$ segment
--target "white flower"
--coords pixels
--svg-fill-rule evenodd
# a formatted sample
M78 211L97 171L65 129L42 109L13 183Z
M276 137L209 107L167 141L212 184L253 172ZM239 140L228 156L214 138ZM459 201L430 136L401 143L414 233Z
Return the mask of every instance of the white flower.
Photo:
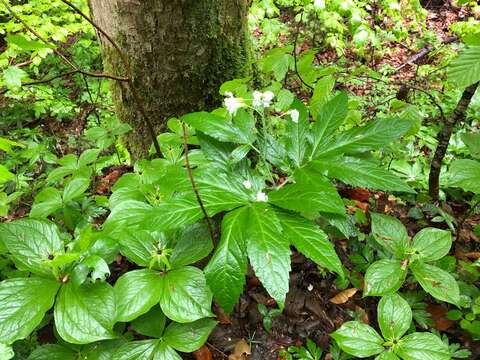
M307 288L307 289L310 293L313 289L314 288L312 284L309 284Z
M260 191L256 194L256 201L259 202L267 202L268 200L268 194L267 196L264 192Z
M246 189L250 189L252 188L252 184L249 180L245 180L243 183L243 185Z
M231 92L225 92L226 98L225 96L224 103L226 108L230 115L235 115L236 111L243 106L242 102L239 98L235 98Z
M314 3L314 7L318 8L319 9L324 9L325 7L325 1L323 0L315 0Z
M252 106L255 107L260 107L262 104L262 100L263 94L259 91L254 91L253 94L253 99Z
M270 91L265 91L267 92L263 93L259 91L254 91L253 93L253 97L252 106L255 107L259 107L263 106L265 108L269 107L271 102L274 97L274 93Z
M290 115L291 119L294 123L298 123L300 114L299 115L299 111L295 109L292 109L287 112L288 115Z

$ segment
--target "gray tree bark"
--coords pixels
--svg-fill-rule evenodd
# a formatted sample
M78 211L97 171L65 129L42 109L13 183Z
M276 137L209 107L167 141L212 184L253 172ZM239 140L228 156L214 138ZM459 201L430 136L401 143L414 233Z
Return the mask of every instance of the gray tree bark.
M130 64L134 85L144 105L145 111L152 122L157 133L165 129L166 119L175 116L180 116L188 112L212 109L220 104L218 88L225 81L244 76L248 73L249 53L247 30L247 0L89 0L93 20L114 39L127 56ZM130 124L134 130L126 139L127 147L135 159L145 156L152 142L146 125L126 84L112 81L112 94L117 114L121 120ZM117 53L108 41L99 34L105 70L116 75L125 75L125 70Z

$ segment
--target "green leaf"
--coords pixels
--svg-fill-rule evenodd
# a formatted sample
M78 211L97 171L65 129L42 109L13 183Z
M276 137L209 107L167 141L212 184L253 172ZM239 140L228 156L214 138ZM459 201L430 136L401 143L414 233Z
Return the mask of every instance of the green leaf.
M420 333L416 332L406 336L399 342L395 349L396 354L404 360L451 360L451 354L446 344L437 336L429 332Z
M155 251L157 245L160 239L154 237L155 234L145 230L131 230L126 228L119 240L121 254L128 258L128 260L140 266L148 267L152 258L152 252Z
M23 70L18 67L14 66L9 66L8 68L4 70L3 75L5 83L8 88L17 88L21 87L23 79L28 78L28 74Z
M407 271L402 266L402 262L399 260L393 260L385 259L374 262L367 270L365 276L365 281L364 296L381 296L395 293L402 285L405 279Z
M408 121L394 117L392 118L384 118L371 122L364 126L360 127L356 127L341 133L338 135L328 139L319 146L317 152L313 157L323 157L321 158L331 157L335 155L359 153L377 149L383 146L388 145L397 140L409 130L412 124Z
M338 330L331 334L332 337L343 351L351 355L362 358L372 356L380 353L385 350L382 345L384 341L373 328L363 323L355 321L350 321L343 324Z
M385 339L390 341L399 340L408 330L412 321L412 311L407 301L397 294L385 296L379 301L377 313L378 321L382 334Z
M162 289L162 279L159 272L147 269L128 271L120 277L115 284L114 289L115 296L117 321L127 322L132 320L143 314L147 313L152 307L160 301Z
M166 344L179 351L186 352L192 352L199 349L206 341L218 322L210 319L202 319L194 322L185 324L173 323L170 324L165 331L163 338Z
M6 138L0 137L0 150L4 151L7 153L12 153L13 151L13 147L19 147L23 148L26 147L22 144L11 140ZM466 135L468 134L463 134Z
M222 142L230 142L242 144L247 144L253 141L252 134L254 133L246 134L236 127L226 119L220 116L206 112L195 112L182 116L181 120L189 125L193 126L197 130Z
M207 283L211 289L217 303L229 314L233 309L243 291L247 269L247 261L245 231L248 225L248 207L243 207L228 213L223 219L221 227L221 238L210 261L204 270Z
M267 291L277 302L282 307L285 301L285 297L289 288L290 256L290 250L288 241L282 232L282 228L278 219L273 209L263 204L256 203L249 208L249 225L245 230L247 233L247 252L253 269Z
M88 149L81 154L78 160L78 166L81 167L87 166L95 162L97 159L100 153L100 149Z
M63 193L63 200L65 203L74 199L82 195L88 188L90 183L90 179L82 177L78 177L71 180L65 187Z
M34 277L28 278L20 278L8 279L0 282L0 343L6 344L10 344L17 340L26 338L41 322L45 313L53 306L54 300L60 284L53 280Z
M173 268L178 268L183 266L192 264L208 256L213 249L212 239L207 226L203 223L198 223L186 226L178 232L178 239L169 260Z
M9 171L6 167L0 164L0 185L13 178L15 175Z
M314 91L312 97L310 101L310 110L314 119L318 116L323 109L322 108L329 99L330 98L336 81L334 76L330 75L327 75L318 80L315 86Z
M470 47L463 49L458 56L449 64L447 72L449 80L455 82L458 86L462 87L466 87L480 81L480 46L470 46Z
M292 51L291 47L285 47L283 48L275 48L268 51L264 54L263 58L260 62L260 66L264 73L272 73L277 81L282 81L285 77L294 60L293 56L288 53Z
M15 354L13 350L10 346L3 344L0 343L0 360L9 360L15 356ZM66 360L68 360L67 358Z
M160 338L162 336L166 323L166 318L163 312L159 306L154 306L146 313L142 315L136 319L131 323L132 328L138 333L142 335L156 338Z
M385 351L379 355L374 359L376 360L400 360L397 356L396 354L391 351Z
M195 321L202 318L212 316L211 309L212 294L206 283L205 277L202 271L194 267L188 266L182 268L173 270L164 275L162 280L163 284L160 301L161 308L167 317L179 323L185 323Z
M273 191L268 194L270 203L288 210L315 215L321 212L327 213L344 214L344 206L334 186L322 177L318 177L316 183L305 183L301 182L284 186L280 190ZM299 172L305 171L302 168Z
M463 141L468 148L472 156L473 157L479 159L480 157L480 132L475 132L473 133L465 133L461 134L462 141Z
M64 253L64 244L59 235L57 226L51 222L31 219L23 219L8 223L0 224L0 233L2 241L9 251L14 262L19 269L26 270L38 275L51 276L51 271L45 264L51 256Z
M452 275L437 267L417 261L411 264L410 267L416 280L419 282L423 289L437 299L443 301L456 305L459 305L460 301L460 293L458 284Z
M405 227L397 218L381 214L371 213L372 230L372 234L377 242L398 259L403 259L409 247L409 238Z
M55 325L59 335L64 340L73 344L84 344L102 340L111 339L116 337L112 330L115 322L115 298L113 288L107 283L98 282L94 284L83 284L77 288L70 282L62 286L57 299L54 311Z
M343 123L348 113L348 98L346 92L341 92L321 107L315 122L312 127L313 145L312 154L315 154L318 146L324 139L332 135Z
M327 235L313 222L302 217L296 215L284 213L280 213L279 216L285 235L296 249L303 254L319 265L337 273L342 277L344 277L343 267L333 245L328 239Z
M450 250L452 244L452 240L450 231L433 228L424 228L414 236L412 248L416 255L423 261L433 261L438 260L447 255Z
M455 187L459 187L466 191L470 191L480 195L480 161L471 160L465 159L461 159L453 161L448 172L449 176L448 181L448 186Z
M6 39L7 39L8 43L11 44L15 45L24 50L30 51L34 51L44 49L52 49L56 47L52 45L44 43L40 41L34 40L30 40L25 37L24 36L19 34L14 34L16 35L7 35Z
M146 212L142 226L144 228L159 231L165 231L180 228L186 225L191 224L199 220L203 217L203 214L196 198L192 195L184 198L176 198L169 201L166 201Z
M78 354L72 350L60 345L54 344L47 344L36 348L33 352L29 355L28 360L76 360Z
M295 122L289 118L287 118L285 127L286 139L285 147L287 154L297 167L300 167L304 159L307 146L307 136L309 123L308 110L303 103L296 99L290 108L299 112L299 117L297 122Z
M35 196L35 200L30 213L30 217L39 218L44 218L58 210L62 208L63 204L62 197L60 193L56 188L48 187L43 189Z
M112 359L119 360L157 360L162 359L155 356L156 349L159 344L159 340L143 340L141 341L134 341L128 342L121 346L115 353ZM164 358L166 360L169 358Z
M392 173L380 167L375 163L361 159L344 156L340 157L316 160L311 164L324 172L328 177L338 179L345 183L353 186L362 187L378 190L403 192L412 193L416 192L406 184L398 177Z

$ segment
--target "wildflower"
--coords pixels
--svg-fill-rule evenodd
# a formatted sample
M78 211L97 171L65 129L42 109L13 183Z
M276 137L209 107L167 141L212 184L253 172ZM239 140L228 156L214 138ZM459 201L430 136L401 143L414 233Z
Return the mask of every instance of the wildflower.
M252 184L249 180L245 180L243 183L243 185L246 189L250 189L252 188Z
M314 3L314 7L318 8L319 9L325 9L325 1L323 0L315 0Z
M230 115L235 115L236 111L243 106L243 105L242 101L238 98L234 97L232 93L230 92L225 92L226 98L225 96L224 103L226 108Z
M291 119L294 123L298 123L300 114L299 115L299 111L295 109L292 109L287 112L288 115L290 115Z
M312 284L309 284L307 288L307 289L310 293L313 289L314 288Z
M274 97L274 93L270 91L267 91L263 93L259 91L254 91L253 93L253 97L252 106L255 107L259 107L263 106L265 108L269 107L271 102L272 101Z
M267 196L264 192L260 191L256 194L256 201L259 202L267 202L268 200L268 194Z

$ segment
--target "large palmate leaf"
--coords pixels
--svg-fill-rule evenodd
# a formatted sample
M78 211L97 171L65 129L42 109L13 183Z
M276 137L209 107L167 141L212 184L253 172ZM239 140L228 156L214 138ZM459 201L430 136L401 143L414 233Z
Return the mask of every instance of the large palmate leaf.
M316 160L312 162L312 166L315 166L319 171L323 171L328 177L334 178L340 180L345 183L353 186L364 187L377 190L407 192L414 193L415 191L406 184L402 180L392 173L380 167L375 163L361 159L349 157L336 157Z
M374 262L367 270L365 276L364 296L380 296L392 294L396 292L400 288L404 281L407 273L406 269L402 264L402 260L386 259Z
M345 92L341 92L322 106L315 122L312 128L313 139L312 157L316 152L318 147L324 139L332 135L343 123L348 113L348 98Z
M289 287L290 257L290 252L289 243L282 231L281 225L273 209L263 204L258 203L249 207L249 226L243 230L247 232L247 252L253 269L267 291L282 307Z
M46 266L46 262L54 256L64 253L64 244L59 235L57 226L53 223L46 221L27 219L23 219L8 223L0 224L0 238L10 253L13 260L18 268L23 270L27 270L38 275L51 276L51 270Z
M404 335L409 328L412 320L412 311L407 301L397 294L382 297L378 305L377 315L380 328L384 338L391 341L398 340Z
M253 132L247 135L238 128L236 127L226 119L220 116L206 112L195 112L197 113L192 113L182 116L181 120L192 126L197 130L220 141L237 143L242 144L247 144L253 141Z
M206 283L205 277L202 271L194 267L189 266L170 271L163 275L160 302L162 310L168 318L180 323L192 322L205 317L212 316L211 309L212 294Z
M472 46L465 49L460 53L458 57L453 60L450 64L448 68L448 79L454 82L461 87L466 87L479 81L480 81L480 46Z
M222 221L221 238L219 243L216 248L215 252L205 269L205 275L209 286L213 292L214 297L216 301L227 313L231 312L243 290L247 268L247 261L245 231L249 225L248 220L248 207L242 207L227 214Z
M371 213L372 234L377 242L398 259L404 258L409 246L409 239L407 231L405 227L397 218L381 214Z
M12 343L16 340L25 338L39 325L43 318L46 311L50 309L53 305L55 297L60 285L57 281L34 277L29 278L24 278L8 279L0 282L0 343L8 344Z
M297 100L295 100L291 108L299 112L298 120L294 121L289 118L286 123L286 133L285 148L288 156L298 168L301 165L305 156L307 145L307 137L309 122L308 110L304 104Z
M119 278L115 284L114 289L117 313L116 320L125 322L130 321L147 312L160 300L162 289L162 279L159 272L147 269L135 270L126 273Z
M170 200L150 209L145 215L142 225L143 227L152 231L165 231L180 228L186 225L191 224L199 220L204 216L195 196L192 194L183 198L177 198Z
M448 181L448 185L454 187L459 187L466 191L470 191L475 193L480 194L480 161L471 160L465 159L460 159L453 162L448 172L449 176Z
M344 275L342 264L336 253L333 245L328 239L327 235L313 222L297 215L285 213L278 213L285 235L296 249L303 254L319 265L337 273L343 277Z
M73 344L84 344L102 340L111 339L116 337L113 331L113 326L115 322L115 311L116 313L114 290L110 285L104 282L99 282L92 284L84 284L78 287L74 286L72 281L62 286L58 296L54 311L55 325L58 332L62 339Z
M355 321L350 321L345 323L336 331L331 336L335 340L341 349L347 353L362 358L372 356L381 353L384 349L383 344L384 340L379 335L372 327L363 323Z
M416 261L410 265L410 267L416 280L419 282L423 289L434 297L440 300L456 305L460 304L460 294L459 287L455 279L447 272L435 266Z
M376 149L389 144L404 135L410 128L412 124L408 121L395 118L383 118L370 123L362 127L356 127L341 133L323 142L318 148L314 158L323 158L341 154L347 154L358 153Z
M209 319L202 319L186 324L172 323L167 327L163 336L163 341L176 350L184 352L192 352L200 348L204 344L211 332L215 327L217 323L216 321Z
M426 332L424 333L420 333L416 332L408 335L403 338L396 347L395 352L404 360L451 360L451 353L447 345L437 336L431 333Z

